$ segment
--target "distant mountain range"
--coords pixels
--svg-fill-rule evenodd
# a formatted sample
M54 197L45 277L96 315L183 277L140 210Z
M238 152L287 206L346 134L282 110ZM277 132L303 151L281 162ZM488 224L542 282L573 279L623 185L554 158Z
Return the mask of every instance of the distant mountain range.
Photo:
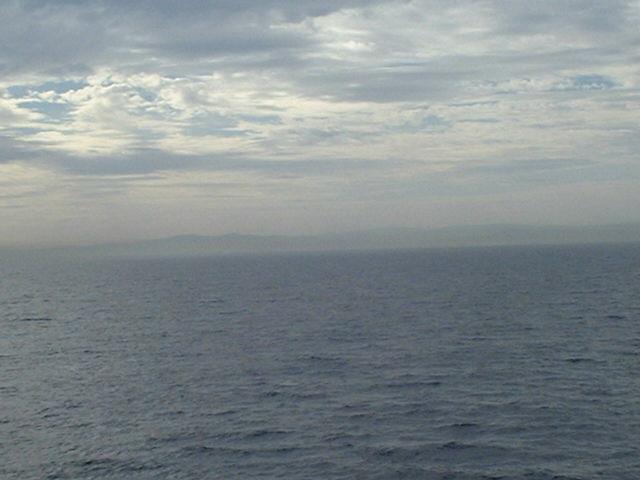
M218 236L184 235L169 238L85 247L72 247L90 253L114 255L197 255L252 252L319 251L336 250L361 250L407 248L531 245L640 242L640 223L627 224L588 226L555 226L499 225L457 226L433 229L391 228L309 236L295 236L273 235L269 236L230 234Z

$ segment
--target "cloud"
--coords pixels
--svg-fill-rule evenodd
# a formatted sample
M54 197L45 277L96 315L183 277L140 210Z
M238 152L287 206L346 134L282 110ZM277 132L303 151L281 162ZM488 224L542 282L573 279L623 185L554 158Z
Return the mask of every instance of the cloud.
M225 199L233 196L229 186L263 192L265 204L288 191L311 198L362 199L462 195L465 188L478 192L530 189L545 182L566 184L636 176L640 153L637 113L640 102L640 6L637 1L560 0L556 2L399 0L364 1L266 0L175 1L163 0L8 0L0 5L0 118L0 166L25 173L25 182L44 182L52 192L52 177L67 185L68 201L92 195L94 200L150 188L144 179L153 178L167 189L166 196L197 210L178 177L202 175L204 185L225 185ZM90 185L101 185L94 196Z
M366 3L358 1L326 2L304 1L224 1L208 2L197 0L189 0L178 3L163 0L131 2L115 1L31 1L9 0L0 6L0 41L4 47L0 57L0 71L5 77L31 73L39 75L66 74L83 75L102 67L130 64L144 65L151 57L153 67L161 67L164 61L177 61L181 65L204 59L223 59L230 55L246 55L260 53L272 55L289 50L299 51L313 42L312 37L287 26L311 18Z

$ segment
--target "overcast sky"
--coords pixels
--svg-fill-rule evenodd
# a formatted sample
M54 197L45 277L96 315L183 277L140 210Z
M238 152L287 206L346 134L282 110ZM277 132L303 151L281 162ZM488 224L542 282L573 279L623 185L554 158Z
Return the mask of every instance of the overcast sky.
M167 236L186 233L313 233L393 226L432 227L457 224L514 223L545 224L584 224L640 221L640 0L558 0L550 1L362 0L136 0L2 0L0 12L0 244L83 243Z

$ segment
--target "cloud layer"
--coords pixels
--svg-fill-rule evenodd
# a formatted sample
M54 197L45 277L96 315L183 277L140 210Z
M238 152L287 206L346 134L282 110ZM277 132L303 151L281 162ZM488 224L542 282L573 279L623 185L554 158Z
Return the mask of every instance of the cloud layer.
M10 0L0 5L0 216L0 232L9 242L88 241L190 232L221 233L228 230L284 233L396 224L421 226L490 221L586 223L640 219L628 211L640 196L631 186L640 180L640 32L640 4L637 0L532 2L401 0L320 2L308 0L150 1ZM582 211L569 206L597 193L605 202ZM548 211L549 188L557 194L558 206ZM522 207L524 199L540 202L541 208ZM397 215L407 207L415 213Z

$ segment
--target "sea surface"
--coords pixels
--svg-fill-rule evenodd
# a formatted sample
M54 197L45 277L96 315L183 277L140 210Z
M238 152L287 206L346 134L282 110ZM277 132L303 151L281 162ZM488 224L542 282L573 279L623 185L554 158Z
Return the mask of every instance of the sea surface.
M0 256L0 479L58 479L640 479L640 245L597 245L568 247L527 247L269 255L193 258L100 258L34 255Z

